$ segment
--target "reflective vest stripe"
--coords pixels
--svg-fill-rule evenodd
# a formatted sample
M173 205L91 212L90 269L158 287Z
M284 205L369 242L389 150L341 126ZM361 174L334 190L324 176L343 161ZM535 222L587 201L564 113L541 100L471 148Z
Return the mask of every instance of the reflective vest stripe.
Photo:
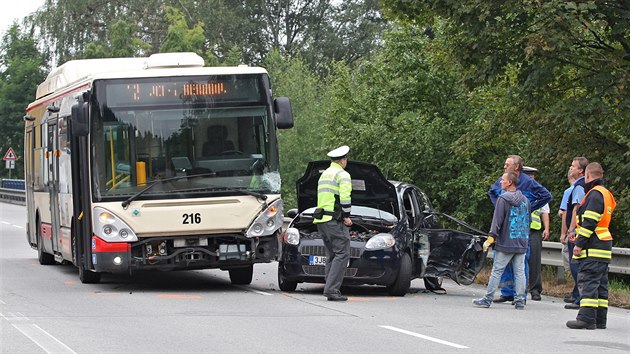
M582 298L580 301L580 307L595 307L595 308L599 306L599 300L597 299Z
M600 214L590 210L586 210L582 216L584 218L589 218L594 220L597 222L599 222L602 218L602 214Z
M598 299L598 306L601 307L608 308L608 299Z
M585 228L584 228L578 227L580 228L576 228L576 234L579 236L583 236L587 238L590 238L592 231Z
M591 257L607 259L611 259L612 257L612 251L608 250L595 249L591 248L589 249L585 249L581 250L579 258L578 256L573 256L573 258L577 259L582 258Z

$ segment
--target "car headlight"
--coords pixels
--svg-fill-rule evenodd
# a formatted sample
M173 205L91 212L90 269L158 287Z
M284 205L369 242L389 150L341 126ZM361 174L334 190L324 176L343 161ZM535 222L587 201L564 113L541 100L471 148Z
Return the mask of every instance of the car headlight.
M369 239L365 245L365 249L372 250L377 250L384 249L392 247L395 243L395 239L391 234L385 233L379 233Z
M129 242L138 240L135 234L128 225L115 215L106 209L99 207L95 207L93 210L94 215L93 222L93 231L95 235L107 242Z
M298 245L300 240L300 235L298 229L294 228L288 228L286 232L286 240L285 238L286 243L293 245Z
M269 205L254 221L249 228L246 234L247 237L255 237L271 235L283 225L283 203L280 198Z

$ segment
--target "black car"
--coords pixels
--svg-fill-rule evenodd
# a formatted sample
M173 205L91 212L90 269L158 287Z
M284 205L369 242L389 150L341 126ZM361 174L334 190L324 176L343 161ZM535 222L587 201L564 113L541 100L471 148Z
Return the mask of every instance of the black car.
M486 253L481 249L487 235L462 221L434 210L427 195L414 185L387 180L375 165L353 161L349 161L346 169L352 177L351 246L350 259L343 283L347 285L369 284L386 286L391 295L404 296L410 288L411 279L423 277L427 290L440 289L442 277L447 276L459 284L470 285L485 263ZM325 247L316 226L312 221L317 199L317 183L322 172L330 165L330 161L314 161L309 163L306 172L297 182L298 209L289 212L289 216L293 218L282 236L282 247L278 265L278 280L281 291L294 291L300 282L325 283ZM452 228L443 228L446 223L453 224Z

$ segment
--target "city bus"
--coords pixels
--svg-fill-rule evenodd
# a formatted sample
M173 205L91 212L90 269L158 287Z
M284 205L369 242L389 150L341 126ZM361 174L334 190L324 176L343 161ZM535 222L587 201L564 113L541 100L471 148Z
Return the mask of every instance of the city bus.
M269 75L264 68L242 65L231 67L205 67L203 58L193 53L160 53L144 58L123 58L72 60L54 69L38 87L35 100L28 105L25 116L24 155L27 213L27 241L37 251L39 264L73 263L77 268L82 283L99 283L103 273L128 274L143 270L184 270L217 268L228 271L232 284L250 284L254 263L271 262L277 258L278 238L283 221L277 132L294 126L290 100L285 97L273 98Z

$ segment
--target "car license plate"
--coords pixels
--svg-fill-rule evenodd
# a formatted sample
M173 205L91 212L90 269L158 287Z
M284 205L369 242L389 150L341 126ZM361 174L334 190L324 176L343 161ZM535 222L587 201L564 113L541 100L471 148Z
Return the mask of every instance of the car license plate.
M326 262L326 257L324 256L311 256L313 255L309 256L309 265L321 265L325 266Z

